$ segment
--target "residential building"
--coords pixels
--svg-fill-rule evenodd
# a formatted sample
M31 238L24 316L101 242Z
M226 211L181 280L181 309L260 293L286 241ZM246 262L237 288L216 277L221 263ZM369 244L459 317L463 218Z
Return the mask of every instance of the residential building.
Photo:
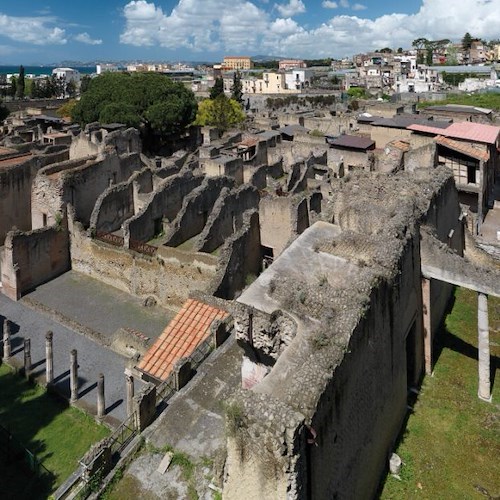
M80 74L78 70L70 68L56 68L52 70L52 73L56 78L63 79L68 83L70 82L79 83L80 81Z
M253 63L250 57L244 56L225 56L223 61L223 65L225 69L232 70L247 70L253 68Z
M285 78L286 88L289 89L301 90L310 86L312 78L314 74L313 70L309 69L302 69L296 68L295 70L289 71L285 73Z
M279 61L279 70L287 71L292 69L296 69L305 68L307 67L306 63L302 60L292 59L287 59Z

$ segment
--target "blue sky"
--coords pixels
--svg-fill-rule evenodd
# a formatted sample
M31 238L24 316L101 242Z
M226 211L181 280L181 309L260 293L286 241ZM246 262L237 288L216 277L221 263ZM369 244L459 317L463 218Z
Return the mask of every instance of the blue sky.
M136 0L129 1L111 0L0 0L0 64L24 64L57 62L63 60L202 60L217 61L224 55L250 55L263 54L287 57L341 57L382 47L409 47L413 39L423 36L432 39L450 38L458 41L467 30L475 36L491 39L500 37L500 0L407 0L403 1L357 0Z

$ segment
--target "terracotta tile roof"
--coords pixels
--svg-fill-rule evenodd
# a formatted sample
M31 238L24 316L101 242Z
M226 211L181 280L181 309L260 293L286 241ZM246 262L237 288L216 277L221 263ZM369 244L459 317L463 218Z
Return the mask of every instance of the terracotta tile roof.
M166 380L171 373L175 362L183 358L189 357L194 351L210 334L210 326L215 319L225 319L229 314L225 311L193 299L188 299L181 309L142 359L136 368L159 380Z
M398 149L403 150L401 151L406 152L410 150L410 146L408 142L400 140L396 140L390 143L388 143Z
M441 136L437 136L435 140L437 144L439 144L449 148L453 150L483 161L488 161L489 157L489 153L485 151L481 151L465 143L453 140L449 138Z
M407 127L410 130L424 132L453 138L485 143L491 144L495 144L500 133L500 127L470 122L461 122L459 123L453 123L445 129L441 129L429 126L418 124L411 125Z

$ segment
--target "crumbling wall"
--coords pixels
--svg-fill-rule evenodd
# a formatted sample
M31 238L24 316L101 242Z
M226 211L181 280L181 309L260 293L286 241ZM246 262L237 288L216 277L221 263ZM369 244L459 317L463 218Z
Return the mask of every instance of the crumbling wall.
M303 140L284 141L273 148L268 149L268 163L271 165L283 160L283 167L287 172L288 168L302 158L304 160L312 155L318 157L323 156L328 149L328 146L322 137L319 141L308 140L311 136L306 136L301 139Z
M18 300L24 293L70 269L69 242L66 222L63 218L58 225L44 228L24 233L19 231L9 232L6 238L1 267L3 291L11 300Z
M278 197L266 196L261 199L259 205L261 239L262 245L273 249L273 254L274 258L280 255L291 239L295 236L302 233L309 225L307 200L301 196L287 197Z
M144 255L122 247L115 247L89 237L79 223L73 223L70 218L71 246L71 267L75 270L140 298L154 297L160 306L175 308L180 307L189 295L190 291L199 290L204 291L209 287L215 274L217 266L217 258L209 255L184 252L173 248L164 247L159 249L155 256Z
M194 190L184 198L183 205L176 218L173 222L165 238L165 245L174 247L179 245L193 237L201 232L205 226L211 211L220 194L222 189L232 189L235 183L234 180L228 177L217 177L213 178L206 178L200 186Z
M203 176L195 176L188 171L183 173L169 178L161 182L145 207L133 217L124 223L125 238L129 237L132 240L144 242L151 240L155 235L156 230L160 224L158 224L157 220L169 222L174 220L181 209L184 198L194 189L200 185L203 180Z
M208 219L204 229L200 234L196 248L198 251L210 253L218 248L234 233L241 228L243 221L243 215L246 210L255 209L259 206L259 192L252 186L246 185L230 191L226 188L223 189Z
M134 193L133 184L130 182L111 186L100 195L96 203L90 219L90 230L109 233L118 230L125 221L134 215Z
M433 141L418 147L413 147L404 154L404 170L412 172L419 168L433 168L436 164L436 143Z
M244 215L242 226L227 243L222 250L220 256L220 262L224 264L219 270L214 280L216 284L213 288L215 296L229 300L234 298L236 293L242 290L245 286L250 276L254 277L258 275L262 267L262 258L260 244L259 217L257 210L248 210Z
M10 167L2 167L0 164L0 246L2 245L6 235L14 226L23 231L29 231L32 227L31 204L31 189L33 181L38 171L44 167L51 164L67 160L68 156L68 149L64 150L39 154L30 157L18 164Z

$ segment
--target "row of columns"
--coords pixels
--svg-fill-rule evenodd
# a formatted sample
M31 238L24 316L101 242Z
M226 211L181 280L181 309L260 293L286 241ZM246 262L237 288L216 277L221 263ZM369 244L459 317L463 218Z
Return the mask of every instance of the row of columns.
M488 315L488 295L478 291L478 309L477 318L478 340L478 397L483 400L490 402L492 401L491 391L490 368L489 320ZM426 278L422 278L423 319L425 370L427 375L431 375L433 367L433 341L431 317L431 280Z
M45 347L46 361L45 365L46 379L46 385L50 386L54 381L53 346L53 331L48 331L45 336ZM73 349L70 353L70 402L75 403L78 399L78 357L77 350ZM97 418L102 419L105 415L105 380L104 376L101 372L98 377L97 386ZM11 334L11 326L9 321L5 319L3 327L3 358L7 360L12 357ZM126 381L127 403L127 415L131 415L133 411L134 385L134 379L130 370L125 370ZM32 368L31 351L31 339L24 339L24 372L26 377L30 377Z

